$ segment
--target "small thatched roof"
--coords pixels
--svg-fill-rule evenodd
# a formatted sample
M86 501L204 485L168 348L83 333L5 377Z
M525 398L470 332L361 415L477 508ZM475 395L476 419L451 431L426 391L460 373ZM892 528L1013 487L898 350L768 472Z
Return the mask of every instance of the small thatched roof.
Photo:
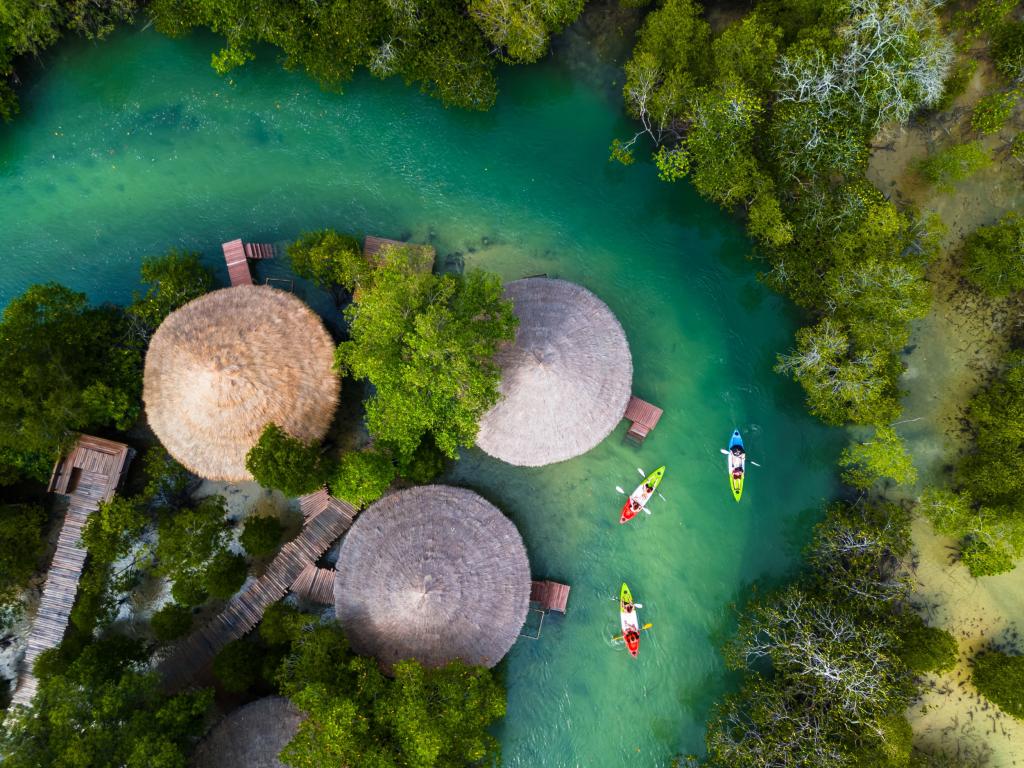
M285 698L273 696L256 700L233 712L217 724L197 747L192 762L194 768L285 768L278 758L279 754L295 735L305 715Z
M469 664L493 666L510 650L526 618L531 585L526 549L516 528L499 510L471 490L435 485L409 489L386 496L362 513L344 539L336 568L335 591L336 614L356 652L375 656L386 666L411 657L432 668L458 658Z
M496 359L502 370L501 400L481 418L476 443L482 450L512 465L540 466L566 460L587 452L603 440L621 420L632 390L632 359L624 331L608 307L591 292L574 283L546 278L528 278L506 284L505 296L512 300L520 321L515 341L501 350Z
M322 438L329 427L338 402L340 381L332 369L334 345L322 322L303 302L291 294L265 286L240 286L211 292L183 306L167 317L153 336L146 356L143 395L149 424L172 456L193 472L208 479L238 481L252 479L245 467L245 457L267 424L273 422L292 435L307 441Z

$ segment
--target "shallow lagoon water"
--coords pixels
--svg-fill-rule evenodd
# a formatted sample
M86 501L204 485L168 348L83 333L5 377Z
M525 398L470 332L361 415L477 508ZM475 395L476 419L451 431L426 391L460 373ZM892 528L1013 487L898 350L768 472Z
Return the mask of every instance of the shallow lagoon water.
M628 168L607 163L608 143L630 131L614 92L554 61L501 73L498 105L483 116L448 110L399 83L357 79L343 96L323 93L303 76L278 70L270 50L245 70L222 80L208 66L218 42L204 34L177 41L134 29L98 45L72 43L59 48L23 91L23 113L13 126L0 128L0 227L7 245L0 266L0 304L35 282L58 279L100 301L129 300L141 258L174 247L200 250L226 283L219 243L235 237L283 243L305 229L322 227L432 242L442 268L482 267L512 279L541 272L582 283L606 301L621 320L634 353L634 392L666 409L661 424L641 448L623 443L624 424L592 453L542 470L514 468L469 450L448 478L478 490L505 510L523 533L535 575L572 584L568 615L546 617L540 640L520 638L503 666L509 690L509 715L498 729L506 766L667 765L673 754L702 751L704 723L713 700L732 683L717 649L735 624L731 604L745 599L754 580L779 578L791 569L823 501L831 495L840 437L806 416L798 388L771 372L775 354L789 345L796 320L787 304L760 285L740 226L682 184L664 185L645 161ZM619 624L613 597L624 579L644 606L639 618L654 623L635 662L610 641ZM654 513L620 527L616 486L634 487L640 474L663 463L669 467ZM734 427L742 428L753 460L742 503L731 500L720 449ZM259 277L287 277L287 265L280 261L257 266ZM324 297L298 283L294 290L329 314Z

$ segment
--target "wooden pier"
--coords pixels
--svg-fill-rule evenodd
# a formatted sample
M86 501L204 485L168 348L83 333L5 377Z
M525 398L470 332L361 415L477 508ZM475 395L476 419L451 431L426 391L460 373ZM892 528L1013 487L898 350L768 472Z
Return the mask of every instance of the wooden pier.
M81 535L90 514L98 509L99 502L109 501L126 473L135 451L126 445L82 434L68 455L56 463L47 491L66 497L68 506L52 560L46 576L41 598L28 638L27 647L12 705L30 705L37 689L37 681L33 674L33 665L43 651L56 647L62 640L67 627L87 553L81 542Z
M631 396L624 414L624 418L630 421L631 425L626 434L626 438L630 439L638 444L642 444L646 437L655 428L663 414L663 410L635 396Z
M239 239L221 244L232 287L240 285L254 285L248 261L274 258L273 246L269 244L255 243L245 243Z
M565 614L571 586L548 580L531 582L531 590L530 601L539 603L543 612L556 611Z
M211 664L215 655L228 643L245 635L258 624L267 608L285 595L308 567L315 567L315 562L351 525L358 512L350 504L332 497L323 490L299 500L305 519L302 530L295 539L285 544L264 573L232 598L216 617L182 641L159 663L158 670L168 691L176 691L186 687Z

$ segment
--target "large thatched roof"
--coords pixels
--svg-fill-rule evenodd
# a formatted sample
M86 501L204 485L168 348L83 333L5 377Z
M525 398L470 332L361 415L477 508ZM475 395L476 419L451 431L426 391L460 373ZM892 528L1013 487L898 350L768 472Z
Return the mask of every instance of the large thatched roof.
M581 455L600 443L621 420L632 390L632 359L624 331L608 307L590 291L567 281L541 278L530 278L507 283L504 295L512 300L520 322L515 341L499 352L497 360L502 369L501 400L481 418L476 444L484 451L508 463L525 466L541 466Z
M338 561L335 584L336 613L355 651L376 656L387 667L402 659L415 658L427 666L439 666L458 658L467 663L494 666L514 643L527 615L531 582L526 551L517 529L499 510L471 490L435 485L409 489L384 497L361 514L345 538Z
M194 768L285 768L278 758L279 753L295 735L305 715L285 698L273 696L259 699L235 711L218 723L197 747L192 761Z
M252 479L244 466L245 457L267 423L274 422L292 435L307 441L322 438L330 424L338 401L340 381L332 369L334 345L321 321L304 303L290 293L265 286L240 286L211 292L183 306L165 319L153 336L146 356L143 394L149 423L171 455L193 472L208 479L236 481Z

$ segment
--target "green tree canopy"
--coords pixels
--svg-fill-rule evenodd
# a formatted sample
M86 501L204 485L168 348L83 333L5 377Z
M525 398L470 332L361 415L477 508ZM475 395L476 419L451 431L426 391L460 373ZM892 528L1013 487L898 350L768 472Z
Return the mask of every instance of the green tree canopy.
M339 286L352 293L370 279L372 268L363 255L359 242L354 237L331 230L323 230L304 233L286 249L293 268L297 275L313 282L320 287L331 290Z
M1011 655L995 650L989 650L975 657L972 675L972 681L983 695L1013 717L1024 720L1024 656Z
M26 504L2 504L0 508L0 609L17 601L19 593L36 569L37 561L42 554L44 546L42 532L46 517L44 510L38 506Z
M162 642L169 642L183 637L189 633L193 624L193 615L190 608L172 602L165 605L153 614L151 621L151 627L156 638Z
M262 486L280 489L287 496L300 496L314 491L323 486L329 471L328 463L322 458L319 444L315 442L307 443L290 435L275 424L267 424L258 441L249 451L246 457L246 468Z
M139 334L147 339L170 313L192 300L210 291L214 285L214 274L201 264L198 252L181 252L173 248L165 255L145 258L140 269L142 282L149 285L145 294L135 293L132 304L125 311L136 322Z
M250 555L256 557L263 557L274 553L280 544L284 528L276 517L269 516L252 516L245 519L244 527L239 540L241 544Z
M502 298L501 281L495 276L473 271L463 276L427 274L416 270L406 249L392 249L376 271L372 283L346 312L352 338L338 346L335 365L345 375L369 381L375 388L366 405L367 428L374 437L395 449L399 456L410 456L429 435L446 455L455 458L458 447L473 445L479 417L497 402L499 371L493 359L500 342L513 339L517 322L510 302Z
M991 296L1005 296L1024 289L1024 217L1011 211L993 225L979 227L967 237L961 256L964 274L971 282Z
M141 350L131 339L125 316L114 307L90 307L85 295L53 283L33 286L5 307L0 322L0 457L19 474L45 481L58 455L73 441L75 431L111 426L126 429L134 422L140 411L141 371Z
M397 469L389 452L378 449L370 449L348 452L341 457L336 473L330 482L331 493L335 496L345 500L359 508L363 508L382 496L397 475Z
M200 604L209 595L223 599L231 596L245 579L246 569L244 558L234 554L228 549L229 525L225 517L226 503L222 496L210 496L201 500L193 506L163 511L158 522L158 539L155 550L156 573L173 580L172 595L176 601L187 606Z
M888 479L900 484L912 484L916 481L917 475L912 459L903 442L891 427L881 426L876 428L871 439L863 442L857 442L844 450L839 460L840 466L846 468L842 475L843 481L861 490L866 490L882 479Z
M156 674L144 672L145 655L137 644L118 637L89 645L70 665L40 678L39 689L31 707L16 710L0 732L0 750L6 768L39 768L43 766L75 766L79 768L108 768L113 765L128 768L187 768L189 752L203 730L204 716L213 698L210 690L168 697L162 692Z

